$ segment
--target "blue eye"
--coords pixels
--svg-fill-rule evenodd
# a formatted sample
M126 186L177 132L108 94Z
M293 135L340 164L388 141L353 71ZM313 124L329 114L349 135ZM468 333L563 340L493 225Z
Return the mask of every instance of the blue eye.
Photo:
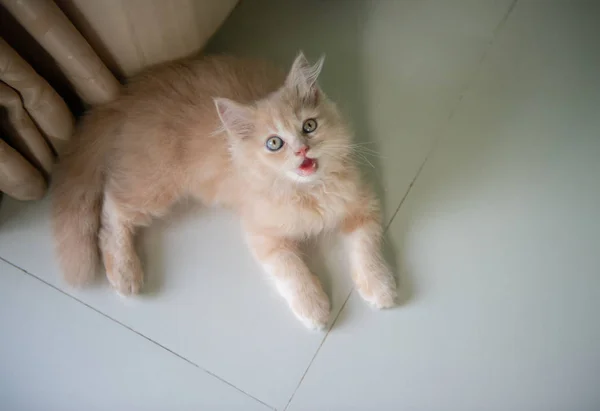
M266 148L271 151L274 152L279 150L283 147L284 143L282 139L280 137L276 136L271 136L273 137L268 138L266 142Z

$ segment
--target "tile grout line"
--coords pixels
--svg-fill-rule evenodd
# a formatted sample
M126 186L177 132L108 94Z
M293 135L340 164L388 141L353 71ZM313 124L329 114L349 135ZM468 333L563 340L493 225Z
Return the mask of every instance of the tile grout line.
M476 67L470 77L472 79L463 88L452 109L449 114L447 119L443 126L440 127L440 134L442 129L445 128L454 116L464 97L470 89L473 80L480 71L482 64L485 60L497 37L516 6L519 0L513 0L507 11L496 27L493 31L491 40L488 43L479 60L476 64ZM408 188L389 221L386 227L386 232L392 223L417 180L430 157L441 140L444 136L438 135L426 155L424 160L418 169Z
M324 337L321 342L317 348L306 369L298 383L295 389L283 410L286 411L303 381L315 359L337 321L342 312L349 300L356 287L352 286L348 294L327 331ZM400 204L401 206L408 194L408 193L414 182L414 181L410 184L409 188L403 197ZM386 233L391 224L391 218L384 228L383 232Z
M306 369L298 383L295 389L283 410L286 411L303 381L309 370L312 364L326 340L338 319L338 318L348 302L355 288L356 287L352 286L348 294L332 322L331 326L327 330L326 334L317 348ZM404 202L413 183L411 183L408 190L403 197L400 205ZM391 224L391 220L386 225L383 231L385 233L388 229Z
M294 397L298 389L302 383L310 368L312 364L333 328L346 305L355 289L353 285L348 294L331 324L321 342L317 348L306 369L298 383L295 389L283 410L286 411ZM384 229L384 233L386 232L391 224L391 219L390 222L386 225ZM401 205L405 199L408 193L408 189L401 201ZM412 182L410 186L412 188Z
M311 366L330 333L338 319L342 311L346 305L355 287L352 287L349 293L344 302L340 308L331 325L328 329L324 337L321 342L317 348L306 369L298 383L295 389L283 410L286 411L291 403L297 391L302 383L308 372Z
M283 410L287 410L308 372L330 333L342 311L345 307L354 291L354 285L349 292L345 300L320 344L314 354L291 396ZM512 13L519 0L514 0L511 4L501 20L493 31L492 36L476 65L471 78L472 80L478 73L482 64L485 60L498 35L504 26L509 17ZM384 233L387 232L396 216L407 198L417 179L420 175L423 169L442 137L438 136L435 140L407 189L398 206L389 220L384 229ZM472 82L470 80L462 90L443 127L447 125L453 117L463 98L470 88Z
M0 260L24 273L25 274L79 303L91 310L139 336L151 343L168 352L178 358L193 366L214 378L224 383L239 392L249 397L270 409L276 411L276 408L268 404L239 388L223 378L188 359L169 348L159 343L120 321L99 310L87 303L68 293L54 285L39 277L22 268L0 256Z

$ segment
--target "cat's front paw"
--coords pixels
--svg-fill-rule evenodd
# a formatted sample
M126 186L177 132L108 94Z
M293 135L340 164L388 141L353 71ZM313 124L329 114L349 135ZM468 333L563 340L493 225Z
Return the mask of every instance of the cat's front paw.
M301 287L295 292L293 297L289 301L292 310L296 316L307 328L315 330L321 330L325 329L329 321L330 309L330 303L328 298L318 281Z
M357 290L363 299L376 308L381 309L393 307L397 305L397 291L395 279L387 267L367 274L361 274L354 277Z

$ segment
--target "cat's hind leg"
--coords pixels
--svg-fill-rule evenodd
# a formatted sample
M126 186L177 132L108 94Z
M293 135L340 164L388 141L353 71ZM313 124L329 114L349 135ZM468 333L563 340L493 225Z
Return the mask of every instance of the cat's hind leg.
M118 293L124 295L137 294L143 285L143 272L139 258L135 250L134 241L135 228L142 223L140 217L130 212L112 196L110 192L105 192L102 213L102 225L100 230L99 241L102 256L108 280Z

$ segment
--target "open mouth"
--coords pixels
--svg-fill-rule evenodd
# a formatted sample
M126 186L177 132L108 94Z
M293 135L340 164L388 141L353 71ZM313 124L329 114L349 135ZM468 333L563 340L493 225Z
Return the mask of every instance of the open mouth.
M303 161L298 168L297 173L302 176L307 176L312 174L316 171L318 167L318 163L316 159L306 158L305 157Z

